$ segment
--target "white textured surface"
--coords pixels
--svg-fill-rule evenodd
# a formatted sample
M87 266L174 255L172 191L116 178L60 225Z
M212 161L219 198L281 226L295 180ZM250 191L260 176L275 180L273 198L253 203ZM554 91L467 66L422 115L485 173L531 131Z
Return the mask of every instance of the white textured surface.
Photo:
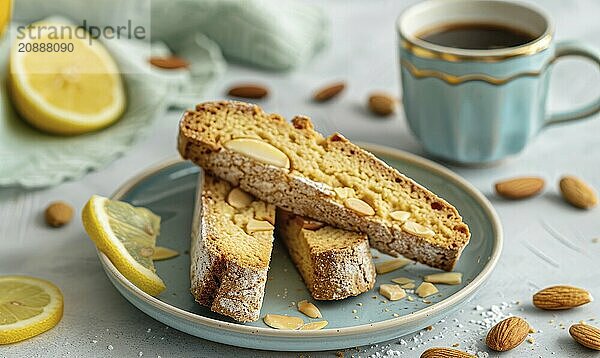
M588 288L599 298L600 243L593 243L592 238L600 236L600 208L585 213L565 205L557 194L557 180L564 173L577 174L600 190L600 117L549 129L534 140L524 153L498 167L483 169L452 168L470 181L488 196L499 213L505 229L505 249L497 269L486 287L463 312L447 318L431 331L392 341L390 346L364 347L346 352L346 357L398 351L405 357L417 357L430 346L448 346L454 343L482 349L483 327L507 313L522 315L541 333L533 334L535 344L526 343L501 357L596 357L594 353L575 344L560 326L595 317L600 320L600 301L568 312L542 312L529 305L532 292L544 286L556 283L568 283ZM286 354L239 349L202 340L165 327L128 304L108 282L78 219L60 230L46 229L41 212L48 202L58 199L69 201L79 209L92 194L108 195L127 179L148 166L175 155L176 124L180 114L172 112L159 119L150 137L142 141L125 156L99 172L90 174L78 181L41 191L0 190L0 274L28 274L46 278L56 283L65 293L65 317L55 329L32 340L0 348L0 357L70 356L119 357L170 357L238 356L297 357L297 353ZM276 74L233 67L216 89L198 101L221 98L224 90L231 82L260 80L272 88L272 96L261 103L267 111L279 112L289 118L297 114L310 115L322 132L340 131L350 139L379 143L422 154L419 146L407 130L402 116L386 119L372 117L364 109L365 96L372 90L398 91L394 23L396 16L409 1L384 1L352 2L338 0L327 4L332 20L332 45L311 63L297 72ZM558 39L579 38L600 47L599 1L550 1L539 2L555 19ZM564 109L599 94L600 73L585 62L558 64L554 76L550 107ZM522 174L539 174L549 181L543 196L521 202L507 202L496 198L490 189L497 179ZM329 104L314 104L308 99L314 88L330 80L345 79L350 83L344 95ZM311 357L334 357L334 352L310 353Z

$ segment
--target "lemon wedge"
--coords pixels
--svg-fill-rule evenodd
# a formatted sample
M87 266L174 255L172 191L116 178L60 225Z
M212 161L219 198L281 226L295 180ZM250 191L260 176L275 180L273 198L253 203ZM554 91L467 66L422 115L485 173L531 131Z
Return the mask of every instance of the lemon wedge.
M9 90L14 105L22 117L38 129L54 134L71 135L93 131L108 126L119 118L125 109L126 99L123 84L116 64L102 44L80 28L71 25L56 23L34 23L18 38L11 49L8 82ZM61 30L58 36L53 30Z
M165 289L165 285L161 278L157 275L152 258L154 254L156 240L160 226L160 217L143 207L135 207L127 203L95 195L90 198L82 212L82 219L84 227L88 234L99 250L103 252L126 278L143 291L153 296L157 295Z
M8 344L18 342L38 335L56 326L63 316L63 297L60 290L50 282L32 277L18 276L0 276L0 344Z

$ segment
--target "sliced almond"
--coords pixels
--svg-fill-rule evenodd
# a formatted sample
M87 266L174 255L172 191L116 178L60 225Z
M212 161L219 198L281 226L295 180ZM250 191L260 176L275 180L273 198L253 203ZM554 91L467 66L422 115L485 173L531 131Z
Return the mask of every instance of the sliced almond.
M339 94L344 90L345 86L345 82L335 82L322 87L315 92L313 96L314 101L319 102L324 102L329 100L333 98Z
M519 177L505 180L495 183L495 189L497 194L505 198L512 199L524 199L535 195L539 193L543 190L545 183L543 178L537 177Z
M486 345L491 349L497 351L507 351L515 348L525 340L529 331L529 324L523 319L519 317L510 317L503 320L494 326L488 333L486 340Z
M144 247L140 249L140 255L143 257L149 257L153 256L154 252L154 248L150 247Z
M395 284L381 284L379 288L379 293L388 299L388 300L393 301L399 300L406 297L406 292L399 286Z
M407 283L402 285L401 284L401 288L406 289L414 289L416 287L415 283Z
M427 282L423 282L416 290L415 292L419 297L424 298L430 296L439 292L436 286L431 283Z
M355 194L354 190L350 188L344 187L335 187L337 188L333 188L333 190L339 198L344 199L348 198Z
M251 204L254 210L254 218L257 220L265 220L274 225L275 223L275 209L273 205L260 201L255 201Z
M246 232L250 234L250 233L262 231L269 231L274 229L273 225L267 221L260 220L250 219L246 227Z
M228 95L230 96L243 98L258 99L262 98L268 95L268 89L262 85L256 84L242 84L231 87L228 91Z
M462 283L462 273L456 272L446 272L444 273L432 274L424 276L424 281L432 283L444 284L453 285L458 285Z
M314 220L312 220L304 219L303 224L303 229L312 230L317 230L325 226L325 224L321 222Z
M367 203L362 200L355 198L347 198L344 202L345 206L349 209L353 211L357 214L361 216L373 216L375 213L374 209Z
M404 222L408 220L410 218L411 214L411 213L406 211L402 211L398 210L400 211L394 211L389 214L392 219L397 221Z
M322 318L322 315L320 311L314 304L309 302L306 300L302 300L297 303L298 311L299 311L311 318Z
M590 293L584 289L571 286L561 285L546 288L536 293L533 297L533 304L540 309L551 310L561 310L568 309L583 305L593 301L593 299Z
M286 169L290 169L290 161L287 155L274 146L262 140L253 138L237 138L229 141L224 144L224 147L230 150L252 158L263 163Z
M435 232L429 228L426 227L422 225L411 221L407 221L402 225L402 229L412 235L420 237L429 238L435 236Z
M569 332L575 341L584 346L593 350L600 351L600 329L590 325L579 323L580 324L575 324L570 327Z
M327 326L328 325L328 321L324 320L323 321L319 321L313 322L308 323L300 327L299 330L319 330Z
M156 246L153 253L151 257L153 261L167 260L168 259L178 256L179 254L178 252L172 249L164 247L158 246Z
M456 349L448 348L430 348L425 351L421 354L420 358L477 358L476 356Z
M584 209L588 209L597 205L598 199L597 195L594 189L587 184L582 180L574 176L565 176L559 181L560 188L563 198L573 206Z
M377 274L384 274L401 268L413 262L413 261L410 260L405 258L396 258L398 259L394 259L378 263L375 264Z
M160 68L165 69L171 70L178 69L188 68L190 64L188 61L182 58L176 56L156 57L152 57L148 60L152 65Z
M304 322L302 318L275 314L266 314L263 319L264 323L273 328L285 330L295 330L303 326Z
M240 209L247 207L254 200L253 196L247 193L239 188L233 188L229 193L227 197L227 201L232 207Z
M393 282L402 285L415 282L413 281L415 280L405 277L400 277L390 280Z
M396 107L397 101L394 97L386 93L381 92L377 92L370 95L368 101L368 106L371 111L376 114L382 116L386 116L394 113Z

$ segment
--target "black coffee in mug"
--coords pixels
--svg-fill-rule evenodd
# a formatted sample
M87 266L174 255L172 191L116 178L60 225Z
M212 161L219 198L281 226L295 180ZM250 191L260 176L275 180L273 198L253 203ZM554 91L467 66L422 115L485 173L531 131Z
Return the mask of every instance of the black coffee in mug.
M487 23L452 23L438 26L428 29L417 35L418 38L433 44L449 47L465 49L480 50L485 50L512 47L523 45L534 40L537 37L520 29L510 27L503 25Z

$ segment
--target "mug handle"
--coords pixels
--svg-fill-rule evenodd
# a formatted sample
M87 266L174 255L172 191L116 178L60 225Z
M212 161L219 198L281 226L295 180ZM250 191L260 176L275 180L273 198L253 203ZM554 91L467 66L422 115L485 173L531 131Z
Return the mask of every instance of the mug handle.
M600 70L600 51L593 47L579 41L564 41L557 43L555 55L553 61L566 56L579 56L590 60L596 63ZM551 114L547 120L546 125L554 124L572 120L584 118L600 112L600 97L589 103L576 109Z

